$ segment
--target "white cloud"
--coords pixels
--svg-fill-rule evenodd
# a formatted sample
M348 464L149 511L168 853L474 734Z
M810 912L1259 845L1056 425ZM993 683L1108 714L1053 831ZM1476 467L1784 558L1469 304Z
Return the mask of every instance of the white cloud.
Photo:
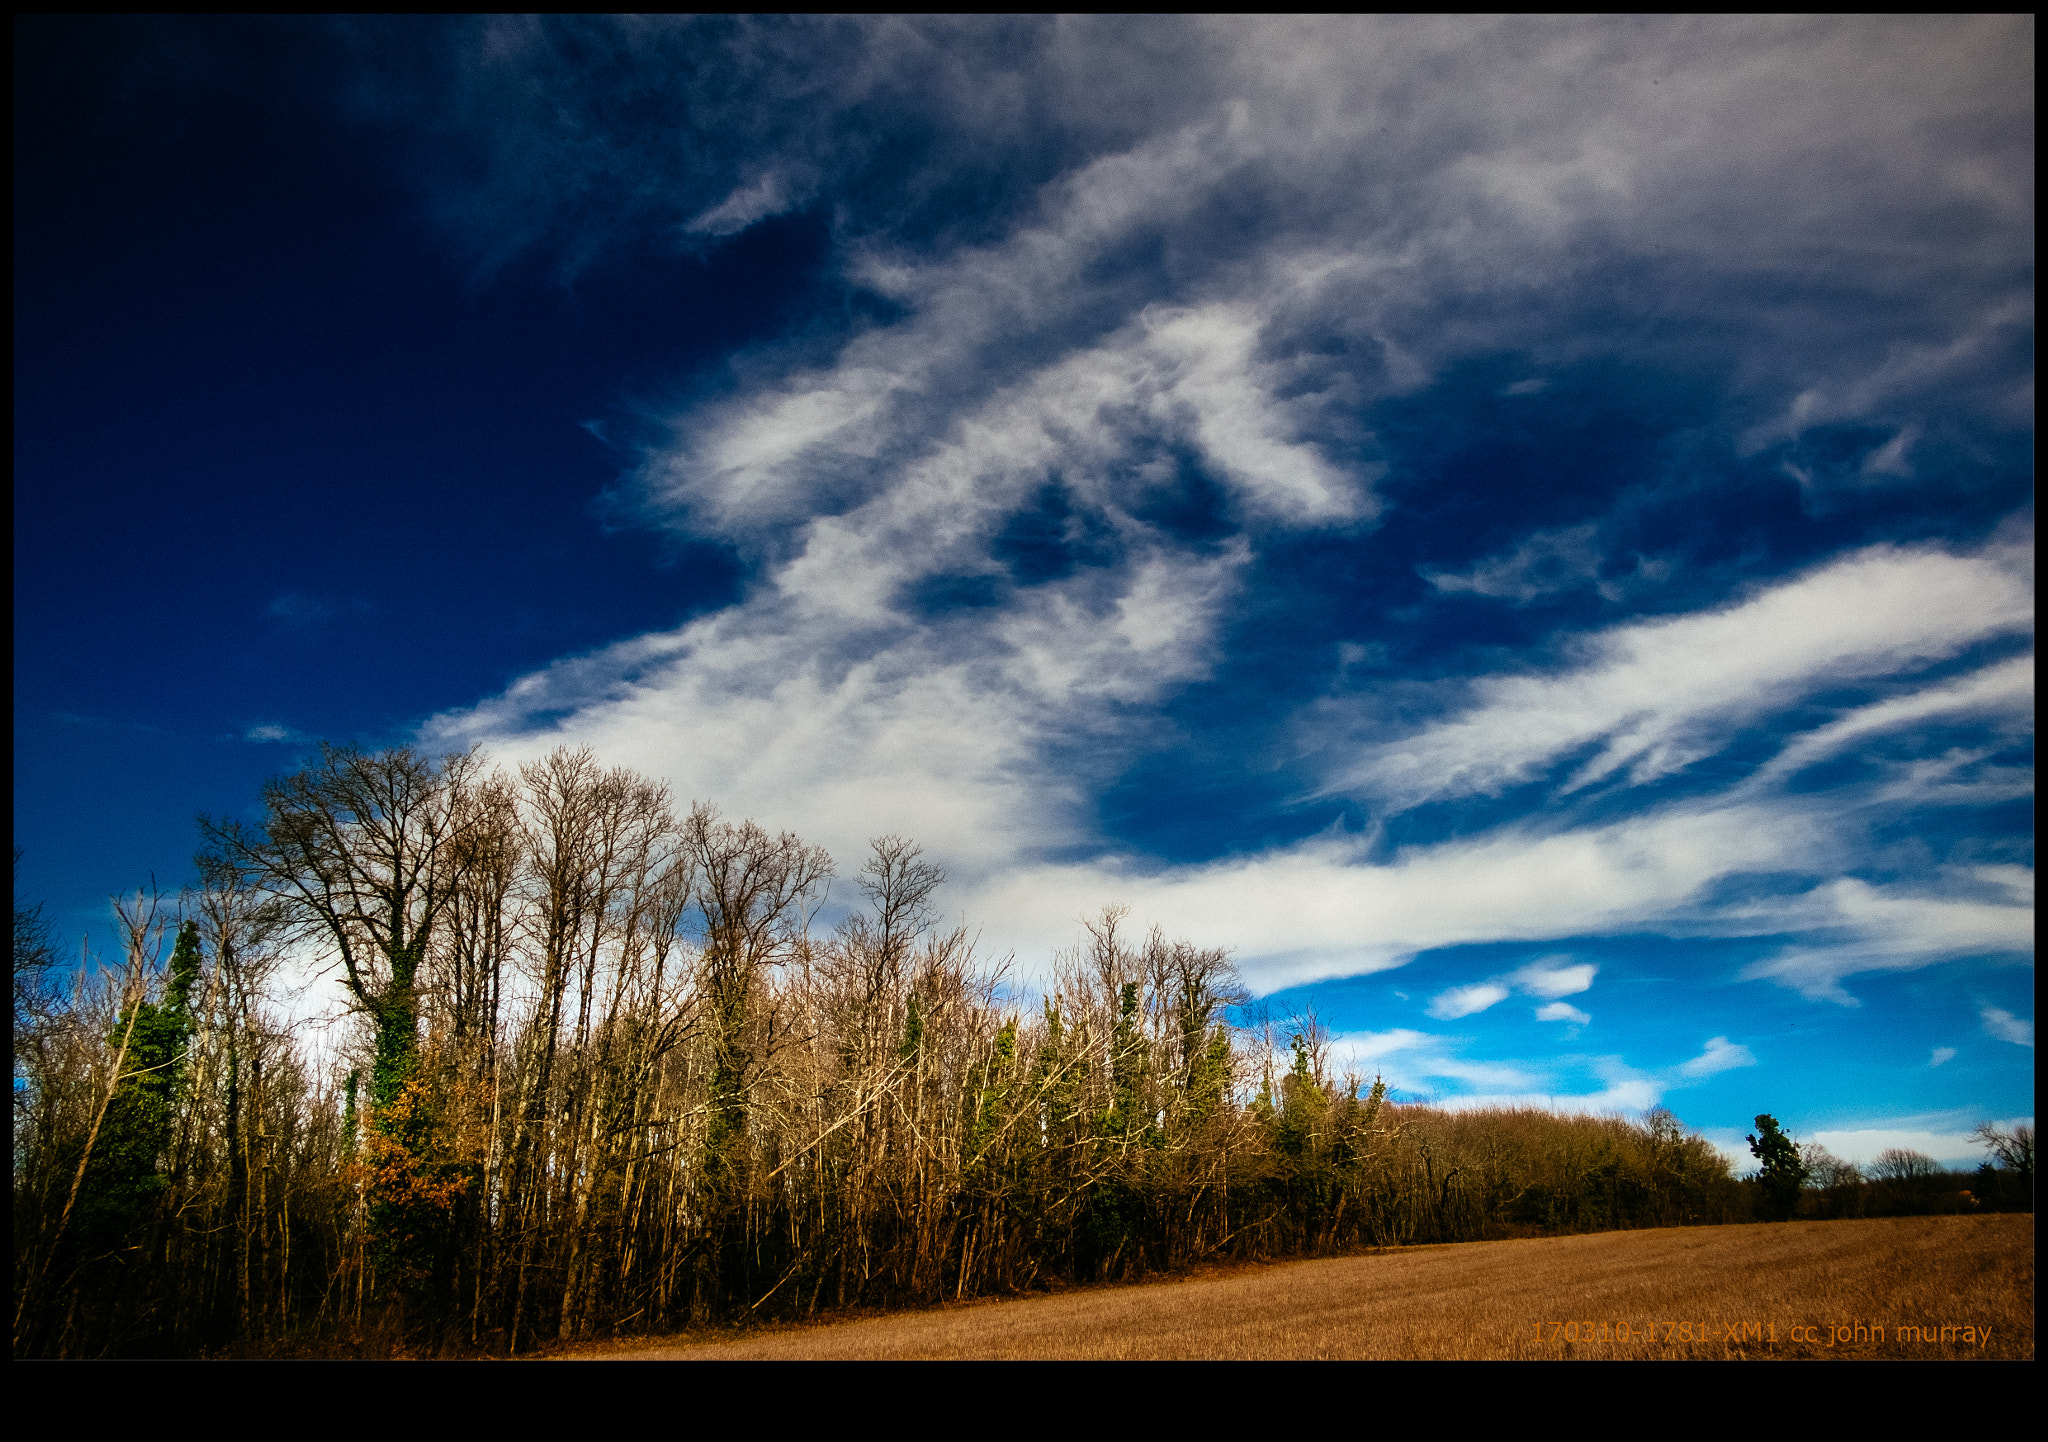
M1553 956L1538 959L1514 973L1510 979L1516 987L1531 994L1553 999L1585 992L1591 988L1598 969L1597 964L1585 963L1557 965L1551 963L1570 962L1569 956Z
M1921 395L1931 386L1971 369L2010 335L2031 325L2033 310L2030 298L2014 295L1999 298L1970 320L1962 333L1938 343L1894 343L1885 361L1873 371L1836 378L1798 393L1780 419L1753 429L1743 437L1744 448L1752 450L1830 422L1896 414L1899 403ZM1909 423L1864 461L1864 478L1880 475L1911 476L1904 454L1919 434L1920 426Z
M833 203L840 234L871 257L868 282L941 318L926 334L1043 339L1080 315L1109 316L1109 329L1166 293L1244 298L1281 269L1325 275L1331 292L1303 300L1291 321L1341 333L1384 368L1347 385L1404 384L1458 354L1525 350L1540 370L1580 349L1564 314L1610 309L1617 261L1659 289L1657 327L1609 327L1608 344L1683 354L1733 345L1754 445L1832 420L1880 419L1896 431L1960 387L2000 388L1976 371L2016 325L2031 248L2031 26L2024 16L1635 17L1142 17L972 19L896 17L737 21L714 33L688 19L488 20L460 29L453 79L418 99L467 137L461 184L444 174L436 208L496 257L552 237L575 261L634 227L724 234L813 193ZM1001 233L935 249L924 238L966 184ZM1840 297L1820 325L1803 286ZM933 352L939 376L964 355L949 345ZM1342 368L1302 353L1321 381ZM977 284L939 295L980 262ZM1735 296L1747 323L1725 326Z
M878 423L888 385L860 366L840 393L808 380L782 399L714 413L703 440L663 462L657 480L739 537L767 534L782 554L743 605L679 629L557 664L473 711L437 718L430 735L479 738L511 757L571 739L670 779L678 791L814 834L844 858L884 830L917 835L958 874L969 878L1039 849L1080 839L1076 808L1088 779L1047 753L1103 743L1142 724L1121 714L1206 674L1215 657L1215 622L1234 597L1251 553L1242 539L1204 548L1181 546L1136 516L1160 482L1144 468L1146 437L1173 432L1211 458L1254 512L1358 517L1367 501L1310 449L1285 440L1285 411L1268 405L1249 330L1225 312L1161 312L989 399L860 505L775 530L809 508L808 457L825 440L860 451L848 432ZM1123 556L1050 582L1013 586L989 548L1005 523L1039 496L1055 472L1073 506L1097 519ZM950 575L985 578L1000 604L928 617L914 601L917 583ZM1060 907L1066 920L1095 903Z
M1505 1091L1436 1097L1435 1104L1451 1111L1531 1108L1569 1114L1634 1117L1658 1103L1664 1090L1653 1081L1621 1079L1592 1092Z
M1981 1016L1986 1032L1997 1039L2021 1046L2030 1047L2034 1046L2034 1029L2033 1022L2019 1019L2004 1009L1987 1006L1981 1009Z
M1958 1053L1955 1047L1934 1047L1932 1051L1929 1063L1930 1068L1937 1068L1952 1060Z
M1682 1077L1698 1080L1727 1070L1758 1065L1757 1059L1745 1045L1731 1043L1726 1036L1716 1036L1708 1040L1701 1055L1681 1065L1677 1070Z
M1448 1020L1478 1014L1506 999L1514 989L1545 998L1559 998L1588 991L1598 970L1596 964L1555 964L1571 962L1569 956L1557 955L1538 959L1506 977L1444 990L1432 1000L1427 1013L1434 1018ZM1591 1016L1559 1000L1535 1011L1538 1020L1567 1020L1582 1025L1589 1023Z
M1455 1019L1483 1012L1509 996L1510 992L1507 987L1493 983L1482 983L1449 989L1437 995L1428 1009L1429 1015L1439 1019Z
M1473 838L1405 849L1384 860L1373 860L1369 838L1331 836L1246 857L1172 868L1141 867L1123 860L1014 867L963 892L968 913L1026 953L1064 945L1074 917L1109 898L1130 904L1140 924L1158 922L1202 945L1233 946L1246 961L1248 979L1261 993L1330 976L1357 975L1399 965L1419 950L1465 942L1580 936L1626 930L1687 913L1694 893L1712 877L1796 856L1816 863L1836 849L1816 817L1740 807L1677 809L1569 832L1510 826Z
M1200 944L1234 947L1257 991L1398 966L1419 950L1468 942L1536 940L1674 927L1697 934L1803 936L1744 973L1840 1002L1843 978L1863 970L1911 968L1966 954L2024 955L2032 946L2031 872L2014 866L1945 873L1947 890L1840 877L1796 895L1703 906L1699 899L1717 879L1746 872L1820 872L1851 863L1856 825L1830 797L1690 800L1601 825L1549 831L1531 822L1376 857L1369 838L1333 835L1245 857L1167 868L1116 855L1058 863L1033 860L1047 845L1086 837L1087 772L1047 767L1043 748L1087 725L1112 738L1125 720L1081 707L1106 649L1125 658L1102 672L1116 704L1201 672L1207 653L1178 639L1147 649L1115 626L1143 606L1138 573L1124 573L1125 594L1088 599L1056 588L989 642L987 622L969 620L963 635L907 627L880 631L867 658L834 669L814 654L792 673L783 657L790 639L844 635L830 624L761 635L743 610L533 676L491 706L444 723L515 757L570 738L672 781L678 790L822 840L846 863L861 854L865 838L888 830L917 836L957 877L950 901L1032 972L1070 939L1075 918L1114 900ZM1160 583L1182 587L1184 618L1228 595L1229 558L1205 570L1161 568ZM1594 970L1549 957L1504 980L1544 998L1577 994ZM526 732L523 717L566 710L554 731Z

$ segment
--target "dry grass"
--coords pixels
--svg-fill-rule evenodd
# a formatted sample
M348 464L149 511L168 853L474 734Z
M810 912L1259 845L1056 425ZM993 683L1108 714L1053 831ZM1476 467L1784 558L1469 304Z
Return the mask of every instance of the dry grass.
M719 1341L679 1338L658 1345L628 1344L605 1355L625 1359L1321 1359L2033 1358L2034 1263L2030 1215L1836 1221L1624 1232L1564 1238L1449 1245L1250 1268L1186 1280L971 1305ZM1900 1334L1900 1327L1927 1328L1927 1338Z

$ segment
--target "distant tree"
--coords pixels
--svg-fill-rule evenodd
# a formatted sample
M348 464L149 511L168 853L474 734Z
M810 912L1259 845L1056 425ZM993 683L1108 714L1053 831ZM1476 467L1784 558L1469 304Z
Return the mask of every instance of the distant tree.
M1872 1180L1908 1183L1919 1182L1942 1175L1944 1170L1935 1159L1917 1151L1893 1148L1883 1151L1869 1164L1868 1173Z
M1752 1154L1760 1163L1759 1181L1766 1215L1772 1220L1787 1220L1793 1215L1807 1175L1798 1146L1782 1132L1776 1119L1766 1113L1754 1118L1758 1131L1747 1138Z
M1866 1174L1877 1185L1887 1207L1911 1213L1929 1209L1943 1189L1946 1170L1934 1158L1913 1150L1893 1148L1882 1152L1866 1167Z
M1818 1143L1807 1143L1800 1147L1801 1162L1806 1170L1808 1184L1824 1191L1847 1185L1853 1185L1862 1180L1861 1171L1856 1164L1838 1158Z
M2034 1130L2031 1125L2019 1124L2007 1132L1992 1122L1986 1121L1973 1130L1971 1136L1978 1144L1986 1146L1999 1167L2016 1174L2025 1205L2031 1210L2033 1200Z

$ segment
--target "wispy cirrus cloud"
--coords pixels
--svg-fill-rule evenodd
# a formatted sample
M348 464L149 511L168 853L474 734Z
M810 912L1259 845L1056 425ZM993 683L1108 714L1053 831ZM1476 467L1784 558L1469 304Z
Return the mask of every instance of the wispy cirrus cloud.
M332 604L319 598L296 592L287 592L274 598L264 610L267 617L293 627L310 626L329 619L335 612Z
M952 898L1003 947L1044 957L1105 899L1241 956L1258 989L1393 967L1429 946L1649 932L1785 937L1785 948L1751 974L1840 1000L1844 975L1956 956L1955 940L2013 955L2027 909L1952 868L1881 880L1855 876L1879 824L1919 807L1978 805L2028 783L1994 744L1878 758L1879 780L1815 792L1792 784L1815 761L1954 721L2025 730L2019 663L1993 653L2032 627L2024 541L1875 543L1751 579L1688 610L1551 636L1529 651L1390 685L1362 673L1331 696L1286 673L1276 625L1242 622L1258 581L1307 538L1360 546L1361 566L1399 569L1365 545L1391 513L1378 406L1426 394L1469 358L1515 354L1523 377L1589 354L1710 375L1705 425L1729 449L1795 446L1826 426L1872 425L1894 440L1925 411L2010 428L2011 336L2027 286L2024 125L2032 93L2009 62L2018 21L1922 19L1547 21L1490 20L609 22L505 20L465 30L449 122L488 138L481 183L442 184L443 215L494 257L549 243L570 269L635 225L716 238L790 206L831 206L837 274L889 315L756 348L669 413L622 493L648 523L732 545L751 567L741 602L684 626L564 660L426 728L434 742L480 740L513 759L568 740L855 857L874 833L917 834L956 876ZM1103 792L1175 739L1174 705L1228 687L1289 714L1249 742L1248 771L1303 770L1308 800L1355 804L1363 828L1170 862L1104 833ZM1526 526L1489 561L1429 572L1433 589L1519 602L1599 585L1598 522ZM1440 839L1391 840L1386 818L1542 785L1543 800ZM618 131L605 117L623 76L676 123ZM1612 323L1617 277L1659 299L1656 326ZM1718 900L1721 882L1767 872L1801 878L1763 902ZM1677 779L1694 789L1599 813L1580 803ZM970 221L926 204L955 185L982 186ZM1878 468L1923 464L1915 438Z
M2017 961L2030 957L2033 949L2032 874L2013 875L2021 868L1975 868L1971 874L1945 876L1946 891L1908 885L1881 888L1854 877L1841 877L1780 905L1759 907L1750 923L1764 931L1803 931L1814 937L1745 967L1739 974L1747 979L1769 978L1815 999L1857 1005L1841 982L1855 973L1912 970L1959 957L1988 955Z
M1602 554L1597 545L1598 523L1591 523L1569 528L1536 532L1526 537L1510 554L1486 560L1461 573L1424 570L1423 575L1440 593L1470 593L1523 605L1547 595L1587 587L1601 587Z
M1566 794L1621 774L1631 785L1649 783L1713 755L1743 725L1831 687L1893 678L1956 655L1988 637L2026 633L2032 623L2032 596L2023 554L2016 547L1976 556L1880 547L1853 554L1722 610L1631 624L1577 639L1567 648L1573 663L1553 674L1489 677L1471 683L1471 703L1410 737L1371 745L1363 762L1338 772L1330 787L1405 808L1439 798L1496 793L1537 778L1544 768L1591 747L1561 786ZM1995 673L1914 701L1892 703L1899 722L1972 706L2012 709L2021 699L2016 662ZM1858 728L1852 725L1809 742L1815 754L1848 741ZM1866 711L1862 728L1881 729L1890 718Z

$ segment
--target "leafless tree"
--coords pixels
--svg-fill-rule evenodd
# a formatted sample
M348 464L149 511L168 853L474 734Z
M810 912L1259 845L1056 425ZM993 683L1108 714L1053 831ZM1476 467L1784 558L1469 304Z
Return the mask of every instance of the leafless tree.
M1979 1124L1970 1135L1979 1144L1987 1147L1998 1165L2017 1174L2022 1194L2031 1206L2033 1191L2034 1151L2034 1128L2029 1124L2021 1123L2008 1130L1988 1121Z
M696 804L684 826L682 844L695 878L695 903L701 922L701 975L713 1032L709 1151L712 1174L744 1189L744 1134L750 1086L758 1062L774 1039L775 1014L762 1008L767 969L797 957L807 936L809 916L822 899L832 874L831 857L821 848L805 845L791 832L772 837L755 822L729 823L712 806Z
M387 1106L412 1069L419 1043L418 977L435 933L454 897L460 839L473 814L462 795L483 766L476 752L448 756L437 764L404 747L372 754L355 747L323 746L316 767L265 784L265 823L254 829L237 821L202 818L201 829L214 863L235 869L247 885L277 900L302 930L331 944L344 969L346 987L377 1028L376 1101Z

